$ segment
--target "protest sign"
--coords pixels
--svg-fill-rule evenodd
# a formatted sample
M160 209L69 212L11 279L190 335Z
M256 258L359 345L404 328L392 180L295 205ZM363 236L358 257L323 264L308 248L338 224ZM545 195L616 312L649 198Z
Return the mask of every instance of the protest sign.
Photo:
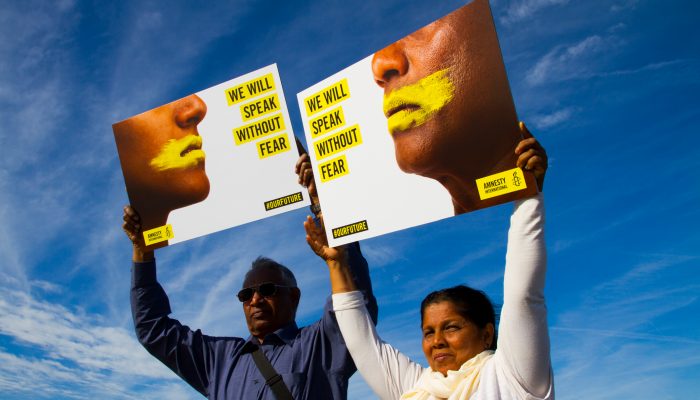
M298 152L277 67L273 64L114 124L113 129L130 203L141 216L145 243L152 249L190 239L309 205L307 190L298 184L294 169Z
M515 146L522 139L488 0L476 0L301 92L297 96L323 211L328 242L334 246L407 228L535 194L537 189L533 175L516 167Z

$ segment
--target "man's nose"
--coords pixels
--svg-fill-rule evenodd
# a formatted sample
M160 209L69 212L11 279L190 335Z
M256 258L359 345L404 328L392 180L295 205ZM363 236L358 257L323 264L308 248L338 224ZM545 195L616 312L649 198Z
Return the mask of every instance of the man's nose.
M177 101L175 105L174 117L176 122L179 127L184 128L191 126L195 126L205 117L207 110L207 106L198 96L193 94Z
M253 305L260 303L264 298L256 289L253 293L253 296L251 297L250 304Z
M404 51L404 46L401 40L400 40L375 53L372 60L372 70L375 81L380 87L385 88L391 79L404 75L408 72L409 66L409 62Z

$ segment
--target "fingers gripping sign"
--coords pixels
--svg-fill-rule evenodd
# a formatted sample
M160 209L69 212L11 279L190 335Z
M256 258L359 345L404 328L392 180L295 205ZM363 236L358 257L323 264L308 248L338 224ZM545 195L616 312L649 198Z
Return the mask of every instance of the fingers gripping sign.
M154 259L154 255L152 250L145 251L146 247L143 236L142 231L141 219L137 211L130 205L126 205L123 209L123 222L122 227L125 233L133 245L133 261L138 262L149 261Z
M543 191L544 178L548 165L548 158L545 150L539 142L534 137L527 128L523 122L519 122L519 126L524 139L516 146L515 153L518 157L516 165L525 170L531 171L534 175L538 184L539 190Z

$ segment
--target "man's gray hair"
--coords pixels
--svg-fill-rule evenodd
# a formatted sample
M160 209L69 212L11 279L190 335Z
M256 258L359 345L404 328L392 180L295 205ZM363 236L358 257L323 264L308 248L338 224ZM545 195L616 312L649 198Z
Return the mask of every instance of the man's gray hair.
M252 272L263 268L267 269L271 269L279 271L283 278L287 286L297 287L297 282L293 273L290 269L283 265L269 258L260 256L253 261L250 270L246 273L246 277Z

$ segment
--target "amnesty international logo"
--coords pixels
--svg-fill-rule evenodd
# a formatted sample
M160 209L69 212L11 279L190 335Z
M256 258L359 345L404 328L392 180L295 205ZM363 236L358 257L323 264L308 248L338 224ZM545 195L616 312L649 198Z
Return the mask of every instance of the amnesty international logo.
M522 178L518 177L518 170L515 170L513 173L513 185L517 187L519 187L521 183L521 179Z
M482 200L526 189L527 185L522 170L519 168L515 168L485 177L476 180L476 185L478 189L480 198Z

